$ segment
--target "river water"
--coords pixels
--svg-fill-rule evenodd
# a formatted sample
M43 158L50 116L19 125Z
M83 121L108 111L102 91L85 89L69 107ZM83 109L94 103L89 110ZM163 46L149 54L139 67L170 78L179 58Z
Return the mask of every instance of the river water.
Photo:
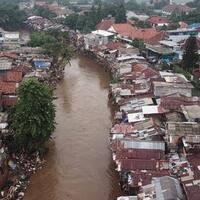
M57 113L57 127L54 136L56 141L51 143L49 152L46 158L47 162L44 168L36 173L32 178L24 200L114 200L119 194L119 189L117 177L111 158L111 154L109 150L109 141L108 139L112 116L110 108L108 104L108 95L109 75L104 69L93 61L84 57L80 56L72 59L71 66L66 68L65 77L58 85L56 92L57 100L56 99Z

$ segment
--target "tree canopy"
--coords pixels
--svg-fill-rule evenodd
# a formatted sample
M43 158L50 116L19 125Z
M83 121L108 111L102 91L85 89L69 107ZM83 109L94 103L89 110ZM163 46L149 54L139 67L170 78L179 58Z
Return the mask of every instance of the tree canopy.
M35 6L32 11L34 14L45 18L52 18L56 17L56 14L50 11L49 10L39 6Z
M119 0L116 2L112 2L112 1L101 3L101 1L97 1L98 5L91 8L90 11L83 15L76 14L72 14L68 16L64 19L62 23L74 30L78 30L82 32L87 33L95 29L96 26L102 19L107 17L111 15L112 16L116 18L116 22L118 23L122 23L126 22L126 11L123 0Z
M187 40L186 42L183 56L182 65L185 70L190 71L196 67L197 67L198 59L199 61L198 48L198 42L196 37L191 35Z
M199 23L200 15L200 14L199 10L195 10L193 11L188 14L178 14L178 15L175 13L173 13L170 17L171 22L176 23L181 22L179 21L183 21L188 24L197 23Z
M145 45L143 40L138 39L134 39L132 42L132 45L139 49L140 50L144 50L145 49Z
M124 4L125 3L120 3L118 7L117 8L117 12L115 18L116 23L126 23L127 19L126 18L126 10Z
M197 9L198 10L200 10L200 1L198 0L194 0L186 4L189 6Z
M144 13L150 15L154 14L152 7L148 6L148 4L146 4L146 3L142 1L143 2L139 3L135 0L130 0L125 3L125 7L127 10L136 11L134 12Z
M0 4L0 27L2 27L6 30L17 30L23 26L23 22L25 21L26 17L26 13L23 11L19 10L19 7L17 5L11 4Z
M37 150L50 138L55 129L55 107L53 103L53 94L51 90L45 85L38 82L35 78L30 78L22 83L18 90L18 94L19 98L18 103L13 108L11 112L11 127L14 132L14 140L18 146L19 150L23 148L28 151Z
M42 47L47 55L54 57L53 58L53 63L56 64L65 62L69 62L72 56L72 50L70 46L69 45L69 40L68 33L59 31L54 29L52 29L45 32L34 32L31 34L30 39L29 45L33 47Z

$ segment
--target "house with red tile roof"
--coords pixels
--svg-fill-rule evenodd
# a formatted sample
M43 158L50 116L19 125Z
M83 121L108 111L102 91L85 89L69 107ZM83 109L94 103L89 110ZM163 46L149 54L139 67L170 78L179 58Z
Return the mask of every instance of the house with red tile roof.
M96 25L96 29L99 30L103 30L107 31L114 23L115 22L114 19L104 19Z
M125 24L113 24L109 30L107 30L116 34L121 37L129 38L133 40L136 39L142 40L146 43L151 44L158 44L159 41L163 39L164 35L164 31L158 31L154 28L147 28L143 29L134 27L127 23L123 23Z
M128 23L120 23L118 24L114 24L107 30L109 31L124 37L130 37L131 35L135 30L135 28L131 25Z
M22 76L22 72L18 71L17 71L11 70L13 71L8 71L5 75L4 74L3 81L8 82L13 82L17 83L21 82L23 77Z
M18 55L14 53L6 52L0 52L0 58L3 59L5 58L8 59L16 60L18 57Z
M23 77L28 71L24 71L24 68L28 67L24 65L22 65L17 67L16 67L11 70L6 72L0 76L0 97L1 95L0 107L1 109L5 109L16 104L18 98L16 94L17 90L18 87L23 78Z
M18 83L12 82L2 82L1 80L0 85L0 92L1 94L10 95L15 95L16 94L17 84Z
M158 44L158 42L164 38L164 32L162 31L158 31L154 28L148 28L144 29L136 29L135 32L132 33L132 37L130 38L135 39L143 40L145 43L152 44Z
M148 20L147 18L147 22L149 22L153 27L157 27L168 26L169 25L169 21L166 17L156 16L151 16Z

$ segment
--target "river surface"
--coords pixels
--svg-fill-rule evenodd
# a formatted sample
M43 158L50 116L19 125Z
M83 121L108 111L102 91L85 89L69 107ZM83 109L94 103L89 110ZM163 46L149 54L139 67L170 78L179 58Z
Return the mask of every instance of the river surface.
M25 200L115 200L119 193L119 189L117 175L114 168L109 149L109 130L111 126L111 121L112 117L111 110L108 104L108 95L109 75L104 69L93 61L84 57L80 56L71 60L71 66L66 68L65 77L58 85L56 92L57 100L56 99L57 113L57 127L54 136L56 141L51 143L50 150L46 158L47 162L44 168L36 173L32 178L25 196Z

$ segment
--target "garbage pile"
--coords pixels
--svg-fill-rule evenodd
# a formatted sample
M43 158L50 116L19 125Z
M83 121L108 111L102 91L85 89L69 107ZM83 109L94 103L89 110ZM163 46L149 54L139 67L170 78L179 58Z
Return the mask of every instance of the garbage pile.
M29 185L29 180L30 176L36 172L37 170L42 169L42 167L45 162L45 160L41 160L41 159L38 152L30 156L26 154L22 153L17 155L15 154L8 156L7 163L7 169L5 170L5 174L7 170L7 179L4 183L1 189L0 194L0 199L9 200L18 200L23 199L25 190L26 190L28 183Z

